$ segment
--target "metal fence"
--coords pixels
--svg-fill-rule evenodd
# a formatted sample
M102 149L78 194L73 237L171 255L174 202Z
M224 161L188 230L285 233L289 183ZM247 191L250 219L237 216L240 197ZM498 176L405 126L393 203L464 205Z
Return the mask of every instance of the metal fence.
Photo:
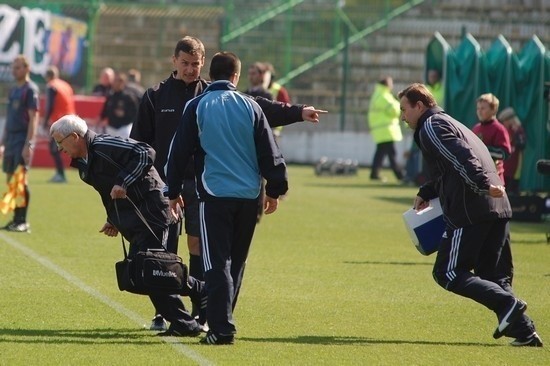
M364 129L364 118L373 84L382 73L392 75L397 89L411 81L422 81L425 49L434 31L440 31L448 40L460 36L462 26L488 33L487 38L494 39L499 33L529 36L530 30L540 34L548 14L543 0L531 0L532 7L518 6L514 0L478 4L469 0L273 0L138 0L134 1L66 0L6 0L0 7L2 19L0 32L5 43L0 45L0 101L5 97L5 86L11 76L9 65L16 52L26 53L32 57L33 78L41 84L43 72L48 63L57 63L62 71L62 76L72 82L78 91L87 93L95 82L100 69L108 65L124 71L133 66L141 69L144 85L151 85L167 77L171 69L170 57L177 40L185 35L199 36L207 48L207 58L220 49L230 50L238 54L245 68L254 61L270 61L275 67L279 81L286 85L294 102L312 104L334 112L338 121L336 128ZM477 10L476 6L485 7L486 13ZM506 16L511 12L515 15L513 20ZM523 22L523 28L511 28ZM202 77L207 77L208 63ZM536 20L527 23L526 16ZM240 87L247 87L244 79ZM494 20L499 13L504 15ZM466 13L468 20L461 18Z
M344 0L285 0L261 1L239 0L162 1L38 0L9 0L0 5L0 11L7 21L1 22L2 32L10 35L0 52L0 83L10 81L9 63L16 53L25 53L30 57L34 80L41 84L46 67L54 63L60 68L62 77L70 82L79 92L89 92L101 68L107 66L123 69L138 65L144 76L144 84L149 85L166 77L170 65L169 57L177 39L186 34L196 35L203 40L209 54L221 49L228 49L238 54L245 66L255 61L269 61L274 65L280 82L296 90L295 99L301 102L323 104L333 110L346 108L342 102L347 96L340 93L313 100L308 95L308 88L316 93L325 87L312 87L311 79L299 80L300 76L305 75L317 66L330 60L338 63L338 70L321 78L320 83L336 84L344 91L348 89L350 63L341 55L347 55L350 45L355 44L366 49L368 45L363 41L367 35L385 26L389 20L424 0L382 0L376 1Z

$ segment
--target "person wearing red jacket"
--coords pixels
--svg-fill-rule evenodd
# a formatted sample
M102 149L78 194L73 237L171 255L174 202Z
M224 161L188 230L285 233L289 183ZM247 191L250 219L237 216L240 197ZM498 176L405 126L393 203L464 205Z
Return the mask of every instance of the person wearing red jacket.
M499 101L497 97L490 93L486 93L481 95L477 100L477 106L476 111L479 122L473 126L472 130L483 142L487 147L496 166L498 175L501 179L503 184L505 183L504 176L504 160L510 156L511 152L511 147L509 134L505 127L499 122L496 116L499 106Z
M526 133L513 108L509 107L504 109L499 113L498 118L507 130L509 134L511 147L511 154L509 158L504 161L504 176L506 188L509 194L520 194L520 179L522 167L523 153L527 142Z
M75 108L74 93L70 84L59 78L59 69L55 66L50 66L47 70L45 75L46 85L46 102L43 123L44 131L51 124L63 116L70 114L75 114ZM49 148L55 164L56 173L49 181L53 183L65 183L66 179L63 162L60 153L54 140L50 138Z

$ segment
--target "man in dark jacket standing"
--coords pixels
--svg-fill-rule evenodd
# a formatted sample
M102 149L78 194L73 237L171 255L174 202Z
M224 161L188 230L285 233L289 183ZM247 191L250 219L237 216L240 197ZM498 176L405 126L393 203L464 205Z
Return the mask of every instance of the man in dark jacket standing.
M285 162L275 142L271 129L263 112L258 104L236 90L242 64L237 56L228 52L221 52L213 56L210 67L210 76L213 82L202 94L187 104L172 144L167 166L168 195L173 216L177 206L181 201L180 194L187 164L193 155L199 202L203 266L208 297L206 314L210 329L206 337L200 342L208 344L232 344L236 330L233 319L233 312L241 284L246 260L256 224L256 217L262 177L266 179L265 214L271 214L277 209L279 196L286 193L288 186Z
M511 346L542 346L542 342L535 330L533 322L524 314L528 304L513 295L510 278L503 273L512 273L512 268L502 268L513 264L511 260L503 260L501 253L510 239L509 222L512 212L506 193L487 147L471 130L445 113L436 103L434 98L423 84L412 84L398 94L403 119L414 131L414 138L426 162L430 180L420 188L414 204L415 209L420 210L426 207L431 199L439 197L443 211L446 227L433 269L434 278L438 284L447 290L471 299L487 307L497 315L498 325L493 335L495 339L504 336L515 338Z
M130 242L129 257L140 251L150 248L162 248L166 246L166 239L170 218L167 199L163 194L164 184L153 165L155 152L149 145L129 139L96 133L88 129L85 121L74 115L65 115L50 127L50 135L55 141L59 149L72 157L71 166L78 168L81 179L92 187L99 193L107 215L107 220L100 232L113 237L119 233ZM150 299L159 313L171 323L169 329L159 336L199 336L201 328L197 322L186 310L178 295L151 295ZM190 296L195 295L195 301L200 301L202 283L189 277Z
M202 68L205 62L205 47L197 37L185 36L177 42L172 59L174 70L169 77L153 87L147 89L141 101L137 118L131 130L130 137L136 140L145 142L152 146L157 153L154 165L164 181L165 179L164 168L167 161L169 147L180 121L186 103L203 92L209 83L200 76ZM189 267L190 275L198 279L202 279L202 267L200 257L200 243L198 202L196 197L195 178L193 164L191 161L186 168L183 187L182 196L185 203L184 210L185 232L187 236L187 245L189 253ZM255 99L262 108L272 127L285 125L304 120L316 123L319 121L319 114L327 112L302 105L293 105L281 103L259 97ZM180 228L179 223L170 225L167 246L169 251L177 253ZM161 317L155 316L150 329L163 329L165 323ZM194 303L193 314L197 314L197 307Z

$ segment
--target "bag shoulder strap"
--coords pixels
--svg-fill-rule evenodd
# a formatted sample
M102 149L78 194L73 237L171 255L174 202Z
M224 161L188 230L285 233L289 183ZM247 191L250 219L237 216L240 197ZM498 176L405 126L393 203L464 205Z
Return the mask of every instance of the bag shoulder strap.
M153 235L153 236L160 242L162 247L162 242L157 236L154 232L145 218L131 199L127 196L126 198L131 204L134 208L135 211L137 215L142 221ZM125 260L128 257L124 239L123 235L121 233L121 237L123 248L124 256ZM118 208L117 202L118 201L114 200L115 212L116 210L117 217L120 223L120 218Z

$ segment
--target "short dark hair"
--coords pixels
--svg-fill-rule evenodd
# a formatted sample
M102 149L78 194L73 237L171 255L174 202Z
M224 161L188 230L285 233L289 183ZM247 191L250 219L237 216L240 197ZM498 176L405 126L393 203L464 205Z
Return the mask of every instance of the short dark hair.
M57 67L53 65L52 65L48 67L45 74L46 78L53 79L58 78L59 76L59 71Z
M205 58L205 49L204 45L198 38L190 36L185 36L179 40L175 48L174 52L174 56L177 57L180 51L192 55L198 55Z
M263 75L267 70L268 72L268 67L265 63L261 62L255 62L251 64L249 68L254 69L256 69L259 73Z
M393 80L390 76L386 75L384 75L379 78L378 83L382 85L388 86Z
M127 72L128 80L129 82L140 83L141 81L141 75L140 71L134 68L132 68Z
M241 68L241 62L239 58L233 53L229 52L217 52L213 57L211 61L209 75L210 73L210 77L213 81L220 80L229 80L232 75L236 74L240 74Z
M413 105L420 101L427 107L430 108L435 107L437 104L433 96L424 84L418 83L413 83L403 90L398 93L398 98L400 99L406 97L411 105Z

